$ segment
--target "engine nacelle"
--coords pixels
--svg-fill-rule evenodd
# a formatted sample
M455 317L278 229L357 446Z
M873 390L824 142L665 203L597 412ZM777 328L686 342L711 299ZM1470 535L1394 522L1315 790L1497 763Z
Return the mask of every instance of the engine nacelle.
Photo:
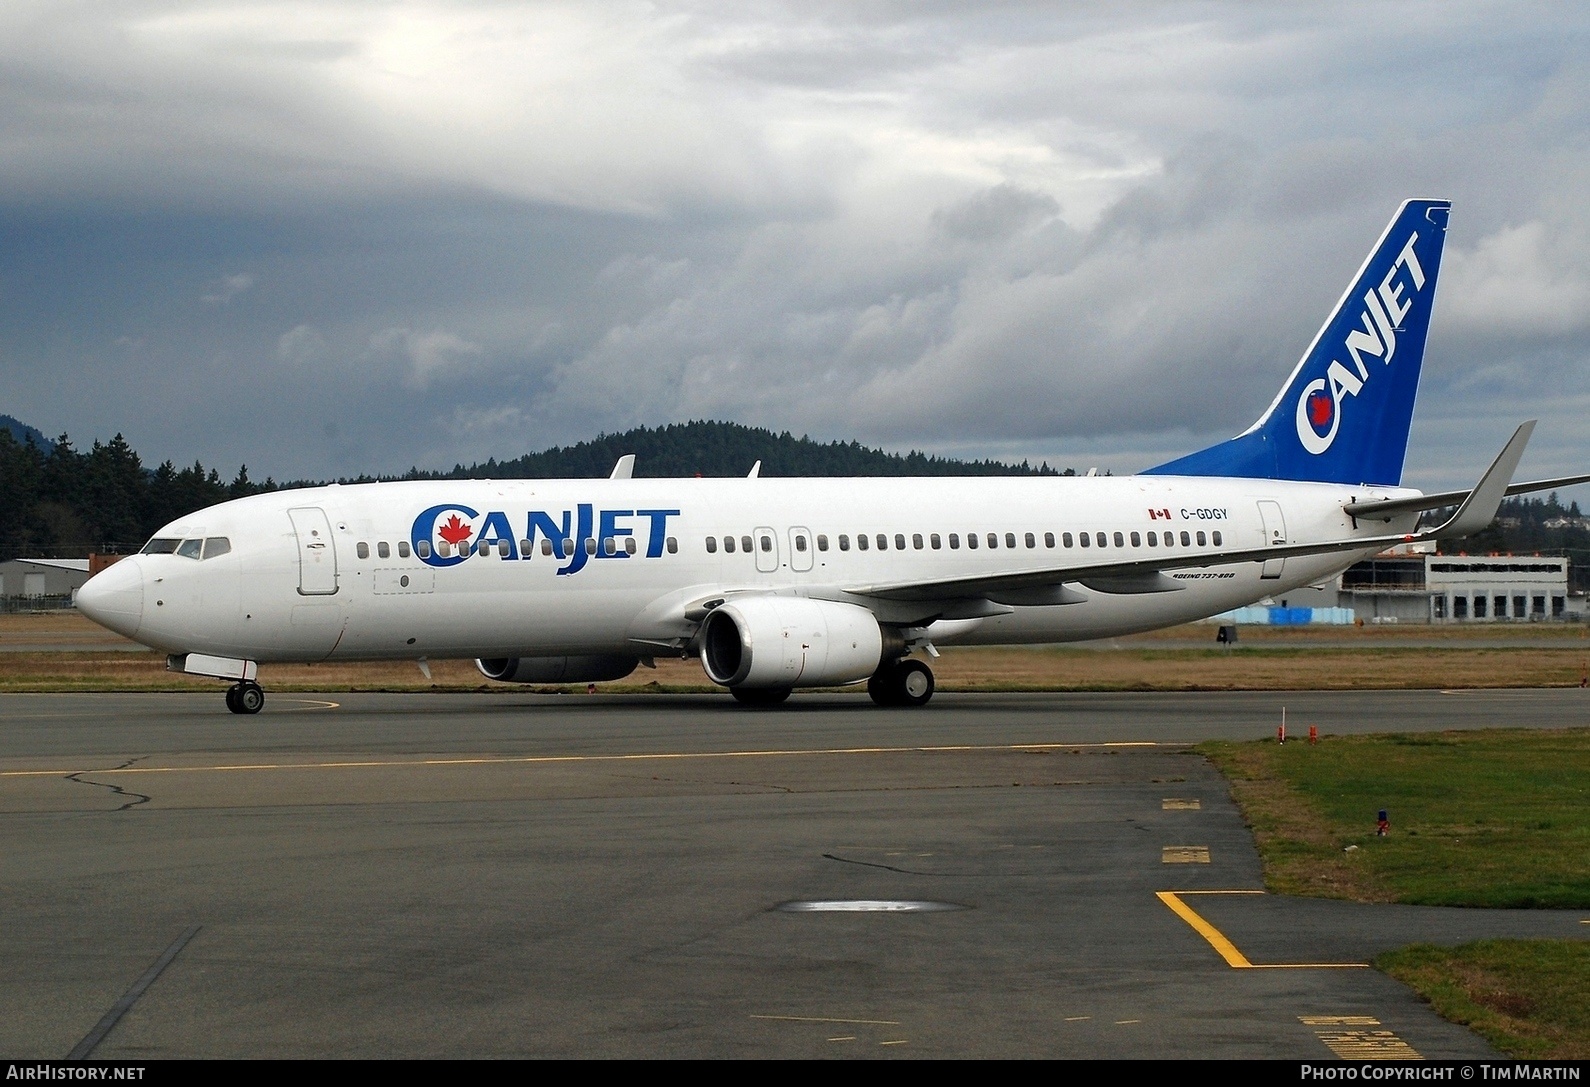
M588 655L584 656L530 657L499 659L477 659L475 663L479 671L490 680L519 683L585 683L621 679L633 672L639 663L638 657L621 655Z
M865 679L876 671L884 653L884 635L874 615L865 608L849 604L785 596L755 596L738 597L708 613L701 633L701 660L710 680L727 687L768 688L839 685Z

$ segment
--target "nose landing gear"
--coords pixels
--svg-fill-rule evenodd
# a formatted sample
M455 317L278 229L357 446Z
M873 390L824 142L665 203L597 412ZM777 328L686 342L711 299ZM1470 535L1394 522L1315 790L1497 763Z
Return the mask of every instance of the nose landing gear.
M225 698L227 708L234 714L257 714L262 709L265 696L262 688L254 681L242 681L228 688Z
M926 704L931 698L935 688L934 677L928 665L920 660L905 658L883 665L868 681L868 692L873 701L880 706L918 707Z

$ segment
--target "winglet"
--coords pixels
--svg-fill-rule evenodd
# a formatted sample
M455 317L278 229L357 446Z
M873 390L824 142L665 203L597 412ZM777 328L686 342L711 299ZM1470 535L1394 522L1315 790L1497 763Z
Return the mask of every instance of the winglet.
M632 478L636 458L636 454L625 454L620 457L616 463L609 478L615 480Z
M1437 528L1419 535L1425 538L1448 538L1468 536L1484 529L1493 521L1537 422L1531 420L1522 424L1452 517Z

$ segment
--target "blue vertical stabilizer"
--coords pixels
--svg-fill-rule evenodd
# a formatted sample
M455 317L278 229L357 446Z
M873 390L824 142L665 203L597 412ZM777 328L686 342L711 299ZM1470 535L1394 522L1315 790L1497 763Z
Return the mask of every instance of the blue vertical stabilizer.
M1352 484L1399 485L1401 476L1450 207L1449 201L1411 200L1403 204L1272 405L1252 427L1235 438L1148 470L1148 474L1253 477Z

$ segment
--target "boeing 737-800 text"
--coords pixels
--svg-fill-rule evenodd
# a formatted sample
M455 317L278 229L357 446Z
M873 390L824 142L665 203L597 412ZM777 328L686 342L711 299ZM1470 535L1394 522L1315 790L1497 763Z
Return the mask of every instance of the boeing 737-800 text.
M1446 201L1412 200L1402 206L1268 410L1240 436L1132 477L793 479L632 479L627 456L608 480L393 482L274 492L225 503L172 521L141 551L95 576L78 592L77 607L100 624L168 654L169 668L232 681L226 704L240 714L260 710L259 662L471 658L487 678L529 684L618 679L656 656L698 656L708 677L746 704L778 703L794 689L863 682L881 705L924 705L932 695L935 645L1035 643L1105 637L1195 620L1332 577L1352 563L1403 540L1465 535L1489 524L1503 495L1569 484L1585 476L1510 485L1533 423L1523 425L1473 490L1425 496L1399 485L1449 213ZM1417 530L1421 512L1457 505L1457 513L1430 531Z

